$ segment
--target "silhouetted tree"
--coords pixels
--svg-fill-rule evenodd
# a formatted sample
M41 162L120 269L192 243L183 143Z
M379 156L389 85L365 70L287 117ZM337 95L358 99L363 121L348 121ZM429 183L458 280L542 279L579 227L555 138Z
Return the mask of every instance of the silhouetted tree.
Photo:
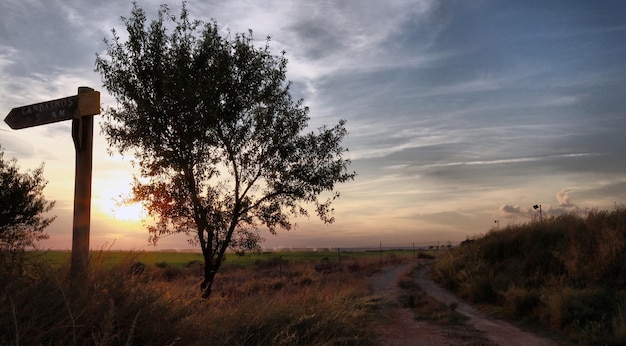
M4 160L4 151L0 145L0 250L4 260L10 261L15 259L15 255L34 245L37 241L49 238L44 230L56 217L45 217L44 214L52 209L55 203L54 201L46 201L43 191L48 182L43 178L43 164L35 170L21 173L16 159Z
M286 77L287 58L270 54L268 38L263 48L254 47L252 33L221 36L217 22L191 21L184 3L179 17L173 16L164 4L159 9L158 18L147 23L145 12L135 4L130 18L122 18L128 32L125 43L113 29L113 40L105 40L107 47L106 55L97 55L96 68L101 74L104 86L117 100L118 107L105 110L103 129L110 145L123 153L133 150L140 171L134 180L131 199L142 202L157 224L149 227L150 240L156 243L159 237L173 233L186 233L193 243L199 243L205 260L204 280L201 285L204 298L210 295L213 281L228 248L241 252L259 248L259 227L266 227L272 233L293 227L289 216L308 215L307 205L313 206L320 219L328 223L333 222L331 202L340 195L334 189L336 184L353 179L355 174L346 170L350 162L342 156L347 150L340 145L347 133L342 120L334 127L322 127L315 132L305 133L309 118L302 101L293 102Z

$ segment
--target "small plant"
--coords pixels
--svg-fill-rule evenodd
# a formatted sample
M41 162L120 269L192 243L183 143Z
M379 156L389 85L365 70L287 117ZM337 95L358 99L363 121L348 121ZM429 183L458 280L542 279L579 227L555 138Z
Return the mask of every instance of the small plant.
M146 265L141 262L137 261L133 263L130 268L130 273L133 275L139 275L143 274L146 270Z

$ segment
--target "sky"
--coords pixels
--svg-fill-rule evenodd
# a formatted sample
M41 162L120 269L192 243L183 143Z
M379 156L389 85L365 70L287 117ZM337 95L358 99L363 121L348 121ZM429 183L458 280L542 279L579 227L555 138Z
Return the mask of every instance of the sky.
M311 129L347 120L348 137L343 141L357 175L354 181L336 186L342 197L334 204L336 222L328 226L315 219L297 218L298 228L275 235L264 234L266 248L301 248L405 246L455 242L484 234L492 229L537 219L539 204L544 217L570 211L613 208L626 202L626 4L622 1L441 1L425 0L209 1L187 0L190 17L207 21L215 19L224 33L253 31L259 45L271 35L270 48L276 55L285 50L293 95L310 108ZM96 53L105 53L104 38L111 38L111 28L124 33L121 16L130 16L131 1L39 0L3 0L0 4L0 115L2 119L15 107L75 95L79 86L88 86L100 91L102 107L115 106L115 101L103 88L100 76L94 69ZM133 173L129 157L108 154L106 138L100 131L101 118L96 116L95 125L90 246L94 249L162 250L191 248L182 234L164 238L155 249L148 246L148 233L137 218L141 212L136 206L116 207L115 200L129 191ZM71 249L75 153L71 136L71 121L18 130L12 130L3 121L0 125L0 143L7 158L16 158L23 171L44 165L47 199L56 201L56 220L48 229L49 239L40 244L45 248ZM161 3L166 3L178 15L180 1L137 1L150 17L154 17Z

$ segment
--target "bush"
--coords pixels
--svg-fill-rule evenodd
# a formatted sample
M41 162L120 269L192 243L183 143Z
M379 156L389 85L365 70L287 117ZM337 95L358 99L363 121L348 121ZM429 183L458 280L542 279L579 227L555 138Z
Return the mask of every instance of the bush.
M539 306L541 294L538 291L515 286L511 286L504 292L501 295L503 302L503 307L508 314L519 319L526 319L533 315L534 310Z
M418 251L417 258L420 259L426 259L431 260L436 258L435 256L421 251L419 253Z

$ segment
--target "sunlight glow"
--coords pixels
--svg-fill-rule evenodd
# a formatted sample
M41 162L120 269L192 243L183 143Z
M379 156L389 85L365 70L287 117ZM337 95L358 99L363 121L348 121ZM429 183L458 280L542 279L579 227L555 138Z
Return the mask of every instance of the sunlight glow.
M130 204L124 204L118 205L114 202L113 208L110 212L114 219L121 221L138 222L145 218L145 211L141 204L136 203Z
M140 203L124 203L123 200L130 190L130 184L122 184L118 183L114 188L112 184L103 184L100 186L108 186L102 191L95 192L94 205L99 211L101 213L117 221L130 222L139 222L145 220L147 216L147 212Z

